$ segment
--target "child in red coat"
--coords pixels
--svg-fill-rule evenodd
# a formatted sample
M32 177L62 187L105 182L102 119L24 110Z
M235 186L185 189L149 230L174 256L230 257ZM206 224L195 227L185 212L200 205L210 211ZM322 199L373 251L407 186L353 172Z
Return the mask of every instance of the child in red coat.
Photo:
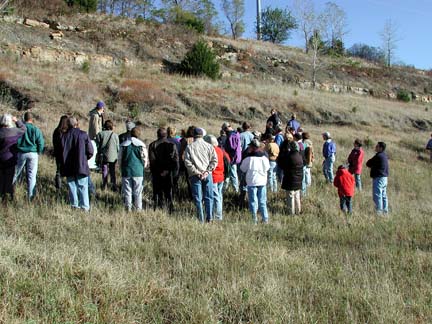
M352 206L353 202L352 199L354 195L355 187L355 181L353 176L348 170L345 166L341 165L338 168L334 182L334 186L338 188L338 193L340 200L340 206L341 210L348 214L352 214Z

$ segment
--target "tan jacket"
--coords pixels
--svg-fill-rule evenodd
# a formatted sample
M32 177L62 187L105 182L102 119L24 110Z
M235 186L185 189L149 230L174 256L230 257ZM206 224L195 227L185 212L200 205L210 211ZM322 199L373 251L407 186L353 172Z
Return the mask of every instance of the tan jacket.
M278 156L280 151L279 147L276 143L272 142L267 144L266 143L265 149L268 154L268 157L270 161L276 161L276 160Z
M95 109L90 112L90 117L88 134L91 140L94 140L99 132L101 132L103 128L103 117L98 113L96 109Z
M184 159L185 166L188 172L189 178L195 175L199 175L205 172L212 172L216 168L218 161L215 149L212 145L206 142L201 138L196 138L194 142L188 145L185 151L185 161Z

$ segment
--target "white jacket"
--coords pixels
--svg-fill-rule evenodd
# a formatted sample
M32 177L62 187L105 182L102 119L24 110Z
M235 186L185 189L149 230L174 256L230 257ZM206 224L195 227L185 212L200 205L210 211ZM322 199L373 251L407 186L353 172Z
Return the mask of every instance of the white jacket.
M242 172L246 173L246 180L247 186L267 186L267 175L270 168L269 160L263 151L258 151L253 153L242 161L240 168Z

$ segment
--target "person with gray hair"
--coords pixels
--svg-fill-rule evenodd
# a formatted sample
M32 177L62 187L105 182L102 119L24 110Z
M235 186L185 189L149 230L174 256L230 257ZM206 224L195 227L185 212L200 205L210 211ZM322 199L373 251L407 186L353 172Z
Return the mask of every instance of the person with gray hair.
M221 149L218 142L217 138L213 135L208 135L204 137L205 141L213 146L215 150L218 162L216 168L212 171L213 185L213 215L214 219L219 221L223 219L223 190L226 171L224 166L229 166L230 162L228 154Z
M88 164L88 160L93 156L94 152L90 139L87 133L79 129L78 120L74 117L68 117L68 131L61 137L62 156L61 175L67 178L67 182L69 191L69 198L72 209L82 209L85 211L90 211L89 192L89 182L90 172Z
M136 124L132 121L131 120L127 120L125 124L126 130L126 132L119 135L119 141L120 145L122 143L131 137L131 132L134 127L135 129Z
M15 184L19 178L25 166L26 170L27 190L28 199L31 200L36 196L36 180L38 168L38 154L42 154L44 149L44 138L40 129L33 124L33 114L27 111L24 115L24 119L26 127L26 131L23 136L19 139L17 144L18 152L18 160L13 183Z
M17 142L24 134L26 130L25 124L21 121L9 114L0 115L0 197L4 205L7 205L8 200L7 195L9 194L12 201L14 197L13 177L14 179L15 169L17 162Z

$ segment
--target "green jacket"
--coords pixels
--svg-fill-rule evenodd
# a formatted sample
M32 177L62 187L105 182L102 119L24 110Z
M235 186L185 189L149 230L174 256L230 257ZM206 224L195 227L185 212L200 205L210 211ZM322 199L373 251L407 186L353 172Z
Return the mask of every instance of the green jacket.
M121 144L119 155L119 159L121 172L122 177L144 177L144 170L148 165L148 158L146 146L143 142L136 138L132 137Z
M30 153L32 152L41 154L44 149L44 140L43 135L39 128L38 128L31 123L25 123L26 131L22 137L18 140L17 147L19 152L24 153Z

